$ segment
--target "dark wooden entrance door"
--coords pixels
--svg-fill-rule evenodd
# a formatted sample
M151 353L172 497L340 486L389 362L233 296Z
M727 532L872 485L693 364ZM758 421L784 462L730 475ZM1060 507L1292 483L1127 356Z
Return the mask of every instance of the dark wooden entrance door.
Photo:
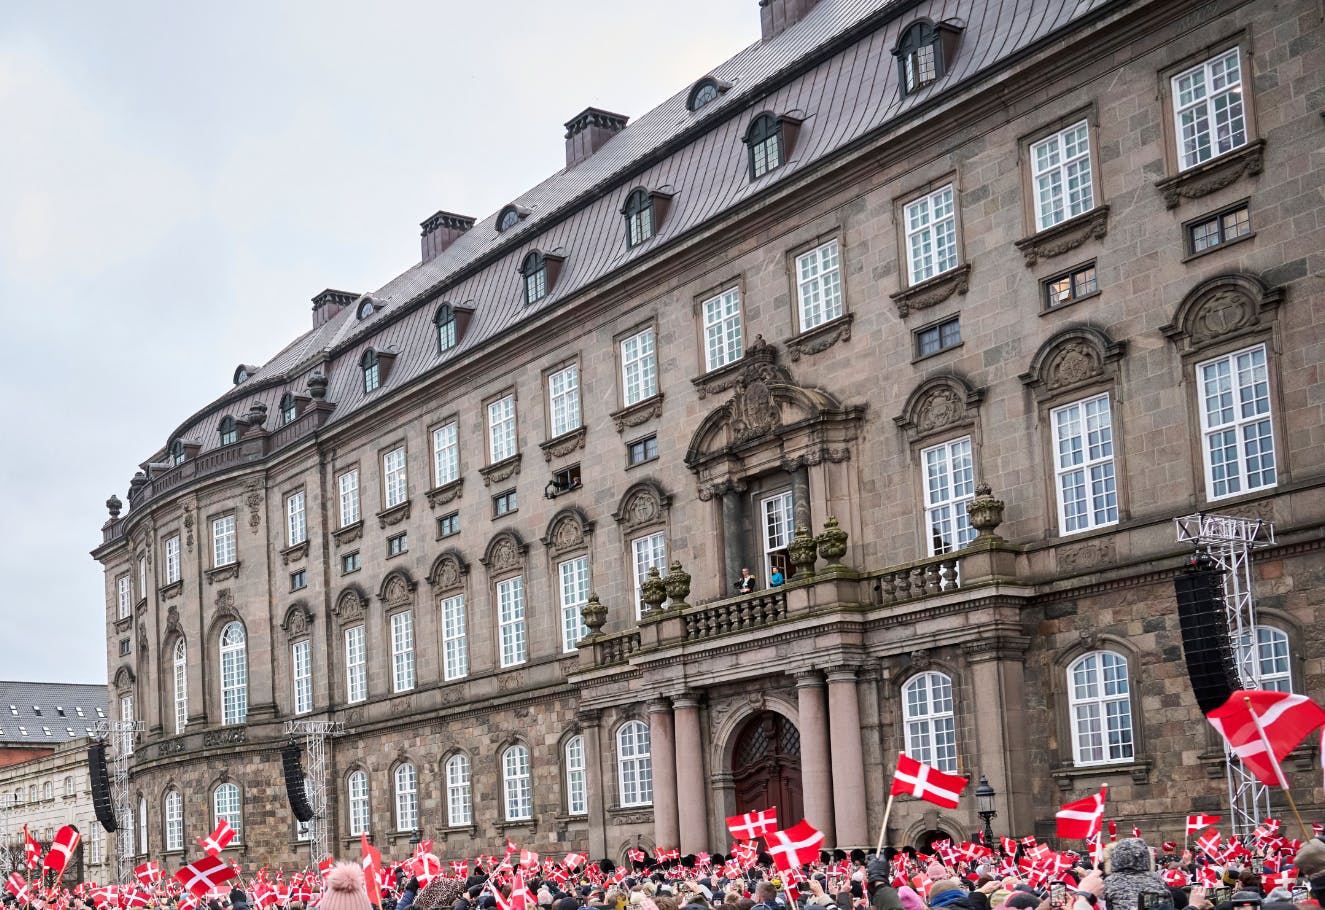
M803 818L803 804L800 759L800 739L798 730L789 720L774 712L762 712L749 720L739 733L733 754L733 772L737 812L744 813L776 806L779 827L788 827Z

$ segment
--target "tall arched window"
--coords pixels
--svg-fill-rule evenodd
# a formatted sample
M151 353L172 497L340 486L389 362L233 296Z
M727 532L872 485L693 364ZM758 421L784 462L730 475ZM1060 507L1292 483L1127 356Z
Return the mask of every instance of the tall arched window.
M135 844L138 855L145 855L149 852L148 839L148 807L146 799L140 795L138 802L138 823L139 835L138 842Z
M903 94L909 94L937 80L944 72L944 61L938 32L930 22L922 20L914 23L904 32L896 51Z
M442 304L438 309L434 318L437 334L439 352L448 350L457 344L457 323L454 309L448 304Z
M617 761L620 801L621 806L640 806L652 804L652 782L649 728L644 722L636 720L627 722L619 728L616 735L617 745Z
M781 124L773 114L766 112L755 117L747 131L745 139L748 149L750 179L754 180L781 165L783 157Z
M587 775L584 739L582 735L576 735L567 740L564 749L565 782L566 790L566 809L568 815L582 815L587 813Z
M941 672L925 672L908 681L903 688L905 748L908 756L948 773L954 773L958 771L952 679Z
M349 818L349 832L352 837L370 832L370 809L368 775L364 770L357 770L350 773L347 779L347 802Z
M244 723L246 719L247 705L246 633L242 624L237 621L225 625L220 637L221 686L222 704L222 723L226 725Z
M643 188L637 188L628 195L623 211L626 222L628 247L634 247L650 239L654 233L654 214L652 196Z
M541 253L535 250L525 256L520 271L524 281L526 303L531 304L546 296L548 289L546 258Z
M220 422L218 429L220 440L222 446L234 444L237 440L237 428L235 420L232 416L226 415Z
M380 364L378 355L373 349L367 349L362 356L360 363L363 375L363 387L365 394L370 393L378 388L381 383Z
M1254 631L1254 645L1251 631L1244 631L1234 644L1238 660L1238 668L1244 680L1252 679L1254 668L1261 689L1280 692L1292 692L1292 684L1289 641L1287 633L1273 626L1257 625Z
M176 640L172 655L172 666L174 721L175 733L180 734L184 732L187 724L188 716L187 672L187 651L185 639L181 636Z
M472 824L472 799L470 785L470 762L465 754L457 754L450 757L445 764L448 827L466 826Z
M165 851L182 851L184 846L182 797L179 791L173 788L166 791L163 802L163 824L165 847Z
M1134 745L1127 658L1111 650L1087 653L1074 661L1067 670L1074 764L1085 765L1129 761L1134 758Z
M522 745L515 745L506 749L502 756L504 804L506 821L532 819L532 791L529 749Z
M222 783L215 788L214 795L214 825L219 824L223 819L235 833L232 844L242 843L242 805L240 789L238 785L233 783Z
M408 762L402 762L395 770L394 774L396 817L396 827L398 831L413 831L418 829L418 805L417 778L415 766Z

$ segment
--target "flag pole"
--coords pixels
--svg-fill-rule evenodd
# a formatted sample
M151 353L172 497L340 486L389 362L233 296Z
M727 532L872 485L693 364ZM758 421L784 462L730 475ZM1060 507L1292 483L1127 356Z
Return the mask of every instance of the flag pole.
M1306 826L1294 801L1281 767L1249 697L1244 695L1243 700L1253 721L1260 739L1273 766L1280 786L1299 825L1304 835L1304 841L1308 841L1314 836Z
M875 854L881 856L886 832L887 825L894 799L894 795L890 793L886 804L882 822L880 829Z

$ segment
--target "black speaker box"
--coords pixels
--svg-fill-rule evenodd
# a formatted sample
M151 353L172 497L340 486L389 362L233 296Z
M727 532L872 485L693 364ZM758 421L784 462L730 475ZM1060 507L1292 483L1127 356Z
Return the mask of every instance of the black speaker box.
M1233 692L1242 688L1224 606L1222 573L1199 568L1186 571L1175 578L1175 589L1188 674L1196 700L1204 715L1224 704Z
M283 748L282 753L283 768L288 800L293 814L299 822L305 823L313 819L314 812L307 799L304 773L301 763L302 748L297 743L290 743Z
M98 821L106 832L111 833L117 831L117 822L106 764L106 746L104 742L97 741L90 744L88 752L89 776L95 814Z

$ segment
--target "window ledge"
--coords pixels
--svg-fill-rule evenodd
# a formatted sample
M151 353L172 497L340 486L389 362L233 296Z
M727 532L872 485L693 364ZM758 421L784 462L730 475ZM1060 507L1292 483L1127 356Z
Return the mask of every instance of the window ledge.
M964 347L964 342L958 342L958 343L926 354L914 356L911 361L912 364L916 364L959 350Z
M1034 235L1015 241L1014 245L1023 255L1026 266L1031 267L1041 260L1057 256L1077 248L1090 239L1103 239L1107 234L1109 205L1103 204L1087 212L1040 231Z
M849 312L805 331L791 338L785 343L790 359L794 362L799 360L802 356L818 354L830 348L839 342L849 341L851 337L851 329L853 314Z
M1253 176L1260 174L1263 169L1263 152L1265 140L1257 139L1244 146L1173 176L1156 181L1155 186L1163 195L1167 209L1177 208L1183 199L1194 199L1208 195L1230 185L1244 175Z
M164 600L173 598L181 593L183 585L182 580L178 580L164 586L159 589L159 597Z
M522 453L518 453L503 460L479 469L479 473L484 477L484 486L490 486L494 483L501 483L518 474L521 466Z
M430 509L434 510L440 505L447 505L461 497L463 482L463 477L429 490L425 493Z
M405 501L376 513L379 523L379 528L384 529L389 526L394 526L409 518L411 501L407 498Z
M555 458L564 457L584 447L587 431L584 425L580 426L568 432L540 444L546 462L550 462Z
M1056 313L1069 308L1078 303L1101 296L1101 291L1097 290L1086 294L1081 295L1051 306L1044 302L1044 296L1042 292L1042 305L1038 315L1043 316ZM1044 283L1042 281L1041 286L1043 292Z
M496 821L495 826L496 830L500 832L516 829L534 829L536 824L536 820L532 817L528 819L510 820Z
M653 820L653 809L651 803L637 806L624 807L620 806L613 806L608 809L608 814L612 822L616 824L647 824Z
M1227 248L1252 239L1257 235L1254 230L1233 239L1223 241L1198 252L1190 252L1179 261L1186 263L1223 250ZM1186 238L1189 243L1190 238Z
M333 531L333 537L337 546L341 546L358 540L362 537L363 525L363 521L360 520Z
M1112 777L1127 774L1135 784L1149 784L1153 763L1148 759L1139 759L1131 761L1108 764L1087 765L1078 767L1067 765L1055 769L1050 773L1059 789L1065 791L1073 789L1078 781L1088 778L1103 778Z
M206 570L206 574L209 584L213 584L235 578L239 575L240 564L237 560L236 562Z
M127 616L123 617L120 617L115 620L114 627L115 631L120 632L124 632L130 630L132 627L132 616Z
M626 427L637 427L652 419L660 417L662 412L663 393L659 392L648 398L622 408L610 414L618 433L622 433Z
M467 825L448 825L436 831L434 836L438 839L444 842L447 838L456 836L477 837L477 826L472 823Z
M965 295L969 290L969 281L972 268L969 263L965 263L925 281L898 291L890 295L896 306L900 317L905 319L912 311L927 309L945 301L955 293Z
M307 555L309 548L309 543L307 539L281 551L283 563L285 565L289 565L293 563L302 561Z

